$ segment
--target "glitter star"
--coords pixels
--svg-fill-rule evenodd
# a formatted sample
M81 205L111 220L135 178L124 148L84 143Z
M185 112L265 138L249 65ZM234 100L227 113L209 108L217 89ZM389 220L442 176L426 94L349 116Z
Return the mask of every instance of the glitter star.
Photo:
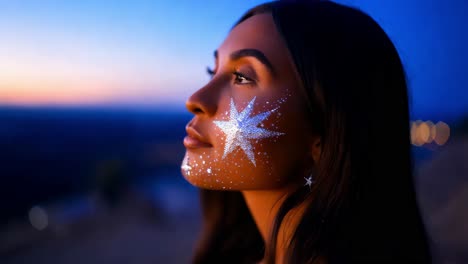
M307 177L309 178L304 177L305 181L306 179L306 184L304 185L308 185L310 189L312 184L313 184L313 180L312 176Z
M272 113L277 110L277 108L259 114L252 117L248 117L251 114L256 97L254 97L248 104L244 110L239 113L232 98L231 97L229 119L228 121L214 121L214 124L222 130L226 135L224 150L223 159L230 153L238 147L242 149L252 163L256 166L256 162L252 146L249 140L254 139L259 139L283 135L284 133L267 130L257 126L268 117Z

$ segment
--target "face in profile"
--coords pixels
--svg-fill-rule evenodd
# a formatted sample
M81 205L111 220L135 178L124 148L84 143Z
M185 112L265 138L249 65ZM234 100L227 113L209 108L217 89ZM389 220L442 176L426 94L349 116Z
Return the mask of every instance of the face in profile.
M249 18L236 26L215 53L215 67L210 81L191 96L186 103L188 110L194 114L193 119L186 125L187 135L184 139L186 153L181 168L182 173L186 180L200 188L223 190L277 189L296 182L298 175L304 175L311 158L309 147L312 137L304 100L301 96L298 79L287 49L275 27L271 14L260 14Z

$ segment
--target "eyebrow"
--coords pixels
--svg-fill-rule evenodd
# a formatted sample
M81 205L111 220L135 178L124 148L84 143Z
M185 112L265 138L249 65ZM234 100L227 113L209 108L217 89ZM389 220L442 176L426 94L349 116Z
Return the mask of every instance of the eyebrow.
M264 53L263 54L260 50L254 49L242 49L234 52L230 54L230 59L232 60L236 60L240 59L244 57L253 57L255 58L265 66L269 70L272 75L275 75L275 70L273 66ZM217 60L218 58L218 52L216 49L214 52L214 56Z

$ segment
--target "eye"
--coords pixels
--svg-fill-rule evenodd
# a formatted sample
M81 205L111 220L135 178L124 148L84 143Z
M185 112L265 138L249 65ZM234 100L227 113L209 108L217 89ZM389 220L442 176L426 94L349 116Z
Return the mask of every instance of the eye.
M245 76L245 75L237 71L232 74L235 76L234 82L237 84L244 85L249 84L253 84L254 82L254 80L250 78Z

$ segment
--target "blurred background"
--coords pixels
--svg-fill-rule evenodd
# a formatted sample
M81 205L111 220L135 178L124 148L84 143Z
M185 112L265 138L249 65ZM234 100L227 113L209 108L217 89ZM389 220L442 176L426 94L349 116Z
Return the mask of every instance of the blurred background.
M205 69L213 64L212 53L222 41L235 21L249 8L264 1L154 1L136 0L130 1L0 0L0 263L188 263L200 226L200 217L197 190L182 179L179 170L184 151L182 140L185 134L184 127L191 117L184 107L185 99L208 80ZM418 195L425 222L429 231L437 263L468 263L468 107L468 34L466 30L468 3L464 0L439 1L415 0L343 0L338 2L360 8L376 19L391 37L399 51L407 72L411 97L411 130Z

